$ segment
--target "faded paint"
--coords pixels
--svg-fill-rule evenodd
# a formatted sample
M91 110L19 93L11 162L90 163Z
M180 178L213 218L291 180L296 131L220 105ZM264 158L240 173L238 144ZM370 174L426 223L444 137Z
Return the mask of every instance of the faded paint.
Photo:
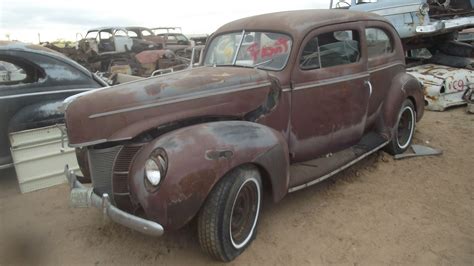
M278 201L286 195L290 185L309 181L289 174L290 164L316 158L328 153L346 150L357 143L379 149L391 139L402 103L408 98L414 102L418 120L422 118L424 107L421 85L414 77L405 73L404 55L401 42L394 28L383 18L373 14L335 10L303 10L262 15L234 21L218 29L208 42L225 33L258 30L282 32L292 36L292 46L287 65L280 71L266 71L253 68L230 66L206 66L129 83L67 99L66 116L70 143L92 150L104 150L118 146L142 145L141 149L128 163L130 201L134 208L143 208L148 218L163 225L167 229L179 228L192 219L214 186L227 172L243 164L256 164L261 171L265 181L269 182L274 201ZM354 30L360 35L361 56L359 62L306 71L299 68L299 60L305 45L311 38L319 34L347 29ZM381 27L393 41L394 50L390 54L368 60L365 37L365 27ZM165 152L169 162L166 175L158 187L151 189L144 179L144 162L158 150ZM363 136L373 141L363 142Z
M416 77L423 84L425 99L427 103L426 109L434 111L443 111L448 107L466 104L466 102L462 97L468 88L468 84L474 81L474 70L464 69L432 64L426 64L407 69L408 73Z

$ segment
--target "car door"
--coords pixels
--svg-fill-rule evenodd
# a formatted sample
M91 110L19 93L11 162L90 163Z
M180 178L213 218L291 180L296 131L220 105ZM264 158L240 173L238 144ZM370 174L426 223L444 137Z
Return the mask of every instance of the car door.
M113 36L113 40L115 52L126 52L131 50L133 45L133 38L129 37L126 31L122 29L118 29L114 32Z
M292 73L292 99L290 148L293 162L303 161L341 150L357 143L364 133L368 101L370 96L369 75L367 69L367 59L365 53L362 23L349 23L323 27L314 30L307 35L300 46L297 62Z
M366 23L365 33L365 37L367 45L368 69L370 76L370 83L373 89L368 108L367 121L368 126L374 124L382 109L383 104L391 82L387 77L395 77L397 74L405 71L405 66L400 45L396 45L395 40L397 39L395 30L389 24L378 21L370 21Z

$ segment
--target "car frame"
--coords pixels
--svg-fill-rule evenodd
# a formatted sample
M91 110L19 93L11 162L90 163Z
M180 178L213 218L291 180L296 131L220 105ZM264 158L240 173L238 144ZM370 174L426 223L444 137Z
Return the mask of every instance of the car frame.
M177 230L197 218L199 238L202 249L218 260L229 261L241 254L254 239L264 191L277 203L288 194L318 183L345 169L382 148L392 154L399 154L408 149L413 137L416 122L422 118L424 109L422 86L417 79L406 73L402 44L394 27L383 17L370 13L341 10L303 10L267 14L241 19L222 26L211 37L205 49L202 66L187 70L115 86L113 91L108 89L71 97L65 101L67 128L69 144L78 149L78 158L92 182L92 187L85 187L66 166L65 172L71 187L72 206L97 207L115 222L149 235L158 236L169 230Z

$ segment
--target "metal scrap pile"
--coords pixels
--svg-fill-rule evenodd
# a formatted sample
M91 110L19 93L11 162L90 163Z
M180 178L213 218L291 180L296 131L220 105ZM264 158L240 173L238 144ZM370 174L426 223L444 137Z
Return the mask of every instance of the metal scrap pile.
M108 81L114 80L109 78L117 74L123 74L144 77L148 77L152 75L175 71L184 69L194 62L198 61L199 54L194 52L194 50L201 50L201 46L197 46L180 32L180 28L158 28L150 29L142 27L108 27L106 28L98 28L89 30L85 36L78 34L80 38L75 47L66 46L62 48L52 44L43 44L47 47L62 53L85 67L93 72L97 72ZM194 55L194 61L190 59Z

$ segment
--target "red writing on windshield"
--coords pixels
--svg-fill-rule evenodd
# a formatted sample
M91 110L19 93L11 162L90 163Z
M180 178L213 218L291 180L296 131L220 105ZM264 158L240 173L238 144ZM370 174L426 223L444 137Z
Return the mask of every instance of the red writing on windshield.
M288 52L289 47L288 43L289 39L281 37L280 38L276 40L272 46L264 46L260 51L258 43L255 42L247 48L248 53L249 53L254 61L256 61L260 55L261 58L267 58L272 57L275 55L284 53Z

